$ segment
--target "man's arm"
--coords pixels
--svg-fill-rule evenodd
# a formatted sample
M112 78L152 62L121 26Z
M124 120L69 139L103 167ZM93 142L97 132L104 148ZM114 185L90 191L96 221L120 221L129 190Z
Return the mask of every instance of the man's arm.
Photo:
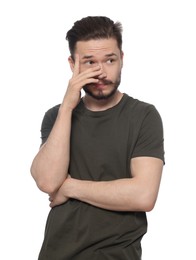
M57 193L52 195L50 198L51 203L50 206L53 207L60 204L66 202L68 198L73 198L107 210L122 211L151 211L155 204L157 197L159 189L161 178L163 166L163 161L159 159L152 157L138 157L131 160L130 167L132 178L120 179L112 181L103 181L99 182L80 180L69 178L65 181Z
M69 165L70 147L71 120L72 116L72 111L77 105L80 99L80 93L83 86L87 84L96 82L99 80L94 77L100 76L102 72L100 67L98 66L88 69L81 73L79 69L79 56L76 57L75 66L71 69L73 69L73 75L69 82L69 84L62 103L59 110L55 123L49 136L45 144L41 148L35 157L32 163L31 168L31 173L36 182L37 186L43 191L49 194L51 194L58 190L63 183L67 176L68 169Z
M72 113L71 109L60 108L54 125L52 130L45 144L43 144L34 159L31 166L31 173L36 182L36 183L40 190L47 193L51 193L58 189L66 178L68 169L69 161L69 154L71 123L71 119Z

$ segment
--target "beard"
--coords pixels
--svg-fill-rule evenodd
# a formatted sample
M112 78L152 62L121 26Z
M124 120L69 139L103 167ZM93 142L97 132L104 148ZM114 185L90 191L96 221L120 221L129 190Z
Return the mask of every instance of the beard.
M105 79L101 80L102 84L106 85L110 85L113 86L113 87L109 93L106 94L105 95L101 89L97 94L94 94L93 90L91 90L91 86L93 89L94 84L88 84L83 87L83 89L85 92L87 94L97 100L106 100L113 96L116 92L120 84L121 80L121 72L117 80L114 82Z

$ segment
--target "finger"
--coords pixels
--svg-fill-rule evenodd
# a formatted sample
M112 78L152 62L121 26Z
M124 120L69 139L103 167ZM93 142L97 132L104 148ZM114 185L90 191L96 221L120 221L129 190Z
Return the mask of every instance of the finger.
M52 200L49 205L51 208L57 205L57 202L53 200Z
M92 80L98 77L103 73L101 69L100 70L100 66L96 66L96 67L88 69L82 72L76 77L74 78L74 82L80 82L84 80L92 79Z
M75 60L73 72L73 76L75 76L79 74L79 54L75 54Z

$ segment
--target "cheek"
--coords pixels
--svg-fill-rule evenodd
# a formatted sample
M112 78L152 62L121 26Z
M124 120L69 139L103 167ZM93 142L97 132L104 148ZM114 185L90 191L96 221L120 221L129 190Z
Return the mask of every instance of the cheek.
M120 73L121 73L121 67L119 66L116 67L110 70L109 69L107 74L109 78L110 77L112 79L117 79L118 78Z

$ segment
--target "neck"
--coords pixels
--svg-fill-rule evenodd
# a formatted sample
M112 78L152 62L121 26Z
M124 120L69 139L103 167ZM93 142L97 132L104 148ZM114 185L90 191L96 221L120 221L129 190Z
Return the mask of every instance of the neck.
M123 95L124 94L117 90L115 94L107 99L97 100L96 99L92 97L87 94L83 97L83 101L85 105L86 108L92 111L103 111L108 109L111 108L119 103Z

